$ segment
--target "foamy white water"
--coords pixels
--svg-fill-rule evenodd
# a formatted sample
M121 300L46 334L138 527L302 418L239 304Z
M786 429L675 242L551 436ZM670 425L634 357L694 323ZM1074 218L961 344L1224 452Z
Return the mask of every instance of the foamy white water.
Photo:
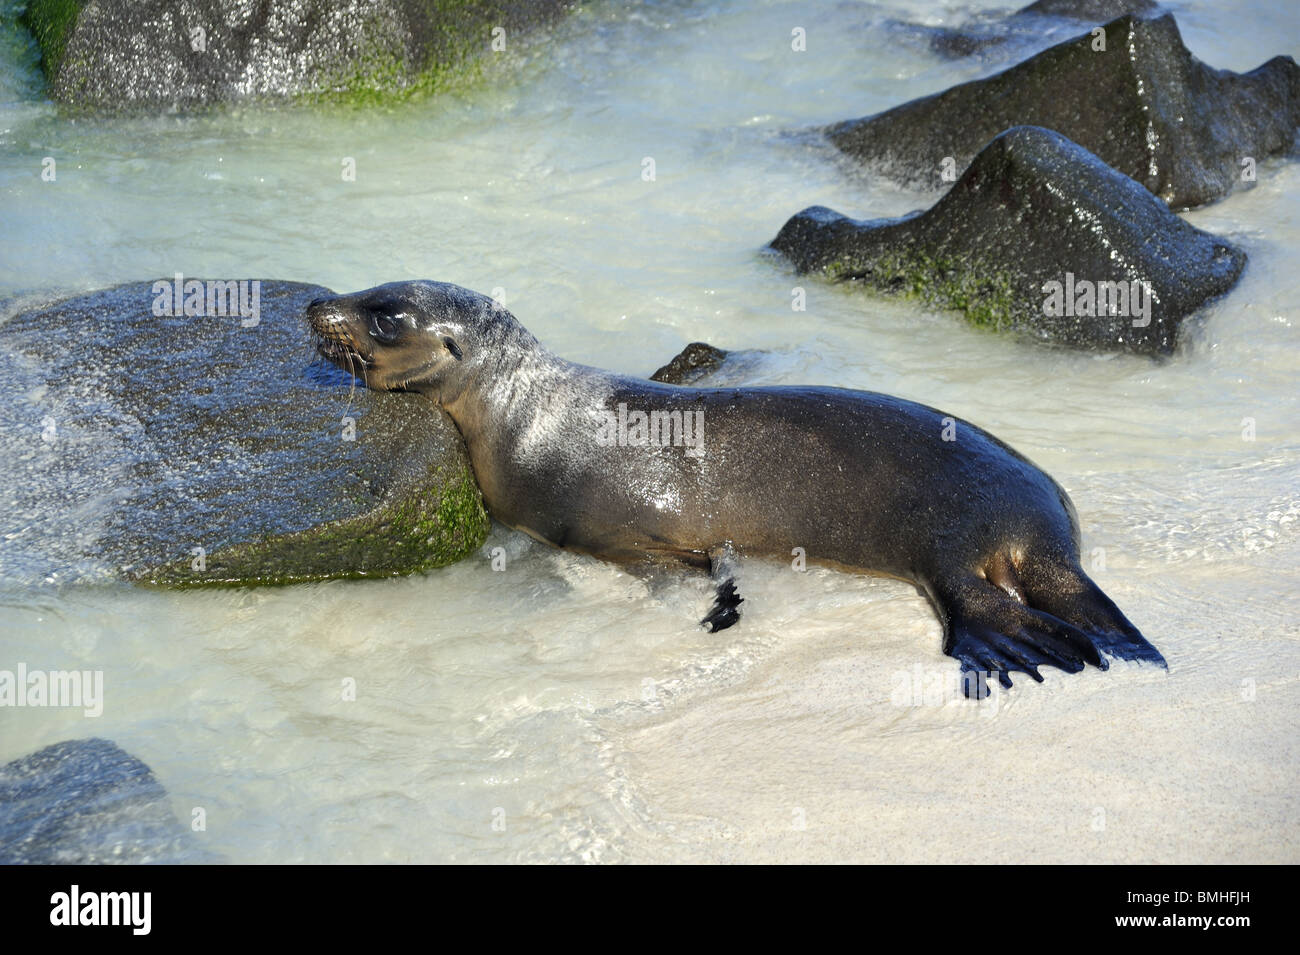
M793 212L818 202L859 217L895 215L934 201L845 171L832 154L790 131L878 110L988 71L980 62L943 63L884 27L891 18L958 23L967 11L921 4L701 2L586 9L468 93L389 111L248 110L210 116L68 121L33 97L33 63L10 41L0 79L0 296L83 290L175 273L315 281L343 291L416 276L505 291L508 307L549 346L573 360L646 375L691 340L770 351L759 380L872 388L935 405L993 430L1062 482L1077 503L1092 575L1168 658L1169 672L1128 665L1018 684L981 705L941 694L957 674L926 601L900 582L753 561L742 568L743 623L715 636L697 627L710 599L704 579L632 576L616 566L546 548L497 527L480 558L411 579L216 593L156 593L123 587L8 589L0 607L0 667L104 670L106 711L0 710L0 763L65 738L105 735L152 766L182 820L205 807L204 845L233 861L1297 861L1300 688L1300 311L1300 165L1261 162L1258 186L1187 217L1242 244L1252 258L1240 285L1199 320L1189 343L1170 363L1051 350L990 335L912 304L792 276L758 252ZM1300 53L1300 11L1292 3L1173 5L1189 48L1213 66L1249 70L1276 53ZM807 287L807 312L790 311L792 285ZM492 573L486 552L502 545L509 569ZM42 157L57 158L57 182L40 181ZM789 49L794 26L808 30L807 52ZM357 182L341 181L341 158L357 159ZM643 158L655 158L657 180L641 180ZM357 681L356 702L340 699L347 678Z

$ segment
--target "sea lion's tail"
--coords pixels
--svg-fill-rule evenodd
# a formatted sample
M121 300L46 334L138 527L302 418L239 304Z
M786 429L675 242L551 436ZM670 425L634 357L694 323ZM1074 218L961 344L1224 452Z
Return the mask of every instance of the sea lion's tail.
M963 673L997 673L1004 688L1011 686L1010 672L1023 672L1042 683L1038 668L1046 664L1074 674L1088 664L1107 670L1108 657L1166 665L1164 658L1073 560L1046 565L1040 559L1017 568L1008 556L993 560L983 571L936 583L926 589L944 625L944 652L960 661ZM986 696L987 688L978 681L966 680L965 695Z

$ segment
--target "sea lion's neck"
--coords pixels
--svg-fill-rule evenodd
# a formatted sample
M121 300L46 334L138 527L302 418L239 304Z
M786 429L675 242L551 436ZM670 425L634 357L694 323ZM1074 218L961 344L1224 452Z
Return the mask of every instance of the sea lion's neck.
M598 408L606 405L616 377L601 370L571 363L537 344L532 347L507 349L493 354L492 360L468 364L459 376L444 383L440 395L434 396L455 422L465 440L484 499L493 516L514 526L525 526L527 514L514 514L518 487L542 480L551 480L572 466L573 449L594 440Z
M503 423L531 415L539 401L544 401L572 371L573 365L535 342L529 347L513 347L509 349L495 349L488 356L478 357L448 376L433 396L462 428L481 422Z

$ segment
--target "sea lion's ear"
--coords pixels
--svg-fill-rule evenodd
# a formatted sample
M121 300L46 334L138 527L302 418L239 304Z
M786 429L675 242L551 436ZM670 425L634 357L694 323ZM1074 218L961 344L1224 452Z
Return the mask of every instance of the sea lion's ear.
M444 336L442 340L447 349L456 360L462 360L463 356L462 351L454 340L448 336Z

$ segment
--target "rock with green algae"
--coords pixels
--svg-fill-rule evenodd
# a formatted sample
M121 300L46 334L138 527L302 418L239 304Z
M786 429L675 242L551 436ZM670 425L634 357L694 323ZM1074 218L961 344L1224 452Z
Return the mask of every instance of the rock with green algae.
M95 110L142 108L190 108L223 103L310 98L363 103L392 101L433 92L475 70L482 54L510 48L526 33L561 16L574 0L266 0L254 4L240 0L30 0L22 18L37 40L51 96L65 106Z
M175 586L280 584L329 578L393 576L451 563L473 552L484 541L489 525L459 432L446 414L420 395L365 390L316 355L302 313L307 303L329 291L314 285L263 280L254 301L249 282L247 317L227 314L184 315L184 300L161 301L169 282L126 285L41 307L27 307L0 326L0 363L7 393L0 415L13 443L1 466L9 500L0 521L0 578L23 583L117 578Z
M817 271L834 280L859 280L883 291L908 293L935 307L960 311L975 324L997 329L1015 328L1052 342L1091 349L1166 354L1175 349L1182 320L1234 286L1244 266L1247 255L1229 242L1191 226L1141 186L1058 133L1035 127L1016 127L990 141L948 193L929 209L893 220L855 221L824 207L807 208L790 219L770 245L802 272Z

